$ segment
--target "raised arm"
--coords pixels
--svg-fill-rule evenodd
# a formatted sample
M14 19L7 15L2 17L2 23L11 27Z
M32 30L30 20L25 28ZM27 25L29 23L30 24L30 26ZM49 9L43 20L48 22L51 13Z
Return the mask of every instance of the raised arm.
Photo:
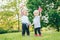
M38 10L40 14L40 18L42 15L41 16L42 8L39 6Z
M40 11L40 18L42 16Z

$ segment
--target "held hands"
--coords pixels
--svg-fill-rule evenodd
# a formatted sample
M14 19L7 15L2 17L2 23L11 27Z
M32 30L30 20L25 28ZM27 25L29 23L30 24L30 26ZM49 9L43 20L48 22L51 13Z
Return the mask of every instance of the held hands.
M32 27L33 24L29 24L29 27Z

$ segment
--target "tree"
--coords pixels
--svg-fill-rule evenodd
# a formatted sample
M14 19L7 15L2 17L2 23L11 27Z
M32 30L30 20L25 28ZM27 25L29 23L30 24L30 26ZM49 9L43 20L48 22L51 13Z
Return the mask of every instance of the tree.
M49 24L55 28L56 28L59 33L60 21L59 23L60 19L60 18L59 14L60 16L59 11L57 14L57 11L52 9L52 10L49 11Z
M26 5L27 5L27 7L29 9L29 18L32 23L32 19L34 16L33 16L33 12L34 10L38 9L39 6L41 6L42 9L44 10L42 11L42 16L46 16L46 13L48 16L49 17L49 22L48 23L45 23L42 19L41 22L42 24L41 25L42 25L42 27L45 26L47 27L48 25L51 25L51 23L53 23L54 21L53 21L50 23L51 18L54 19L54 18L57 18L55 19L55 23L53 25L55 25L57 27L57 30L59 27L58 26L59 23L58 24L55 24L57 20L60 20L59 18L60 18L60 16L59 16L60 14L57 13L57 9L60 4L60 3L59 3L60 1L59 0L27 0L27 4ZM54 15L55 17L51 16ZM53 10L55 10L54 12ZM52 17L50 18L50 17ZM56 19L58 19L56 20ZM56 12L56 13L55 12ZM56 15L56 16L55 16ZM59 18L58 18L59 17ZM59 21L58 22L59 22Z
M15 28L15 25L17 27L17 25L20 25L18 24L19 23L19 17L18 20L15 17L16 17L16 15L18 14L18 8L17 8L17 3L16 0L14 0L12 2L10 2L11 0L9 0L9 2L7 3L7 5L2 5L0 8L3 9L3 11L0 11L0 25L3 29L8 30L8 29L11 30L11 27L13 29ZM20 26L18 26L18 28L15 29L16 30L18 29L18 31L20 31L20 29L19 28ZM18 4L20 2L20 0L18 0ZM4 0L3 0L4 1ZM14 18L15 18L15 19Z

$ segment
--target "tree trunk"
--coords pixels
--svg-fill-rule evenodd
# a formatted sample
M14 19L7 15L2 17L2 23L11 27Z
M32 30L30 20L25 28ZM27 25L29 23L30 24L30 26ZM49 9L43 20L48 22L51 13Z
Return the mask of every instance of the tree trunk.
M57 25L56 25L58 33L59 31L59 26Z
M20 33L20 26L19 17L19 13L18 15L18 30Z

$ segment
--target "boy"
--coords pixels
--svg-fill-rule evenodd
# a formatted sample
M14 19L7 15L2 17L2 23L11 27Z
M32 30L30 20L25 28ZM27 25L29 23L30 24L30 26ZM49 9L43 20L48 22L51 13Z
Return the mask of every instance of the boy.
M41 36L40 27L41 29L40 20L39 12L40 11L36 10L33 12L35 17L34 16L33 22L34 26L35 36ZM37 33L38 31L38 35Z
M29 37L30 34L29 29L29 27L30 23L28 17L28 13L26 9L23 9L22 12L23 14L21 18L22 24L22 36L25 36L25 31Z

